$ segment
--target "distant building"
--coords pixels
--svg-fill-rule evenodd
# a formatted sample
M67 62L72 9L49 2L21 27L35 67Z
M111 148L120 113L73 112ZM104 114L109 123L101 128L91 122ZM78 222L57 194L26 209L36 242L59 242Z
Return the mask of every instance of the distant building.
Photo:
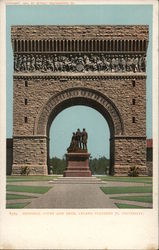
M151 139L147 139L146 141L147 155L147 161L151 161L152 163L153 157L153 140Z
M147 153L147 157L145 158L147 158L147 162L148 174L150 176L152 176L153 172L152 169L153 171L153 163L152 165L153 159L153 139L147 139L146 142Z
M6 153L6 161L7 167L6 171L7 175L11 175L12 170L13 156L13 140L12 138L8 138L6 142L6 148L7 146Z

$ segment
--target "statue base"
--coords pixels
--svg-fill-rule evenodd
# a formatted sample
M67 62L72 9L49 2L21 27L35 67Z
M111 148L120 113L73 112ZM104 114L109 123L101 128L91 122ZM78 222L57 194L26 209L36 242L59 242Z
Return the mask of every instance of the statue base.
M68 170L64 171L64 177L91 177L91 172L89 168L89 160L90 154L88 153L67 153L66 156L67 165L67 169Z

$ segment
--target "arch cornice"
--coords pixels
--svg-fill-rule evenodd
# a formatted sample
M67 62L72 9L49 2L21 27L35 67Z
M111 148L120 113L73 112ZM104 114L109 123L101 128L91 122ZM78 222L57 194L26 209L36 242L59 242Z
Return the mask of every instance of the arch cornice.
M94 74L96 73L87 74L83 73L77 74L69 73L71 74L49 74L45 73L41 74L32 74L26 73L18 74L14 74L14 80L49 80L53 79L55 80L59 80L62 82L64 82L70 80L75 80L73 79L80 80L90 80L95 81L99 79L104 80L121 80L119 79L125 80L144 79L146 79L146 73L142 72L143 73L108 73L100 74L102 73Z
M69 107L76 105L82 105L89 106L95 109L101 113L107 121L110 128L110 132L112 130L114 135L122 135L124 132L124 127L121 115L118 109L111 99L110 100L107 96L100 92L93 89L91 89L84 87L75 87L73 88L69 88L65 90L58 93L50 98L44 105L40 111L35 121L34 134L37 135L47 135L47 131L56 115L66 108Z

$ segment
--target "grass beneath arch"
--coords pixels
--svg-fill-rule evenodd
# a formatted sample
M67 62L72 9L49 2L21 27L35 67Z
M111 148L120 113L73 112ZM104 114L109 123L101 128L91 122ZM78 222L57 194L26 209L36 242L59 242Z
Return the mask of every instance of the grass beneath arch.
M34 193L44 194L44 193L48 192L51 187L41 186L27 186L11 185L7 185L7 191L17 192L21 192Z
M135 183L139 183L152 184L152 177L147 177L149 176L145 177L126 177L110 176L96 176L99 178L104 181L119 182L126 182Z
M146 207L134 205L127 204L115 203L116 206L121 209L129 209L133 208L134 210L134 208L138 209L142 209L140 208L144 209L142 208L147 209Z
M100 187L102 191L106 194L120 194L135 193L152 193L152 186L135 186L121 187L115 186L117 187Z
M146 203L152 203L152 197L150 194L149 196L145 195L146 196L122 196L114 197L110 197L110 199L125 200L130 201L134 201Z
M6 194L6 200L10 200L21 199L30 199L37 198L37 196L32 196L17 194Z
M29 202L25 203L21 203L7 204L6 207L8 209L18 209L23 208L29 204Z
M55 179L59 177L57 176L53 176L47 175L49 176L7 176L7 182L23 182L38 181L50 181Z

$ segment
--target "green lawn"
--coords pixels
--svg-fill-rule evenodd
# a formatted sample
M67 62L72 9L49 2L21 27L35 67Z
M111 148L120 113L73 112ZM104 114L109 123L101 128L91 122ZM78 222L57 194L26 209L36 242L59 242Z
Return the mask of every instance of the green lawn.
M6 194L6 200L10 200L19 199L25 199L34 198L38 198L35 196L30 196L18 194Z
M104 181L120 182L127 182L140 183L151 184L152 182L152 177L121 177L105 176L100 176L102 177L97 176L97 178L99 178Z
M47 187L35 186L22 186L16 185L18 186L14 185L7 185L7 191L20 192L35 193L43 194L47 192L48 192L48 190L52 187L48 187L46 186Z
M24 181L26 182L29 181L27 182L32 181L48 181L58 178L58 176L7 176L7 182L24 182Z
M144 195L146 196L122 196L114 197L110 197L110 199L125 200L132 201L143 202L148 203L152 203L152 196L148 196Z
M132 187L134 186L124 187L120 187L116 186L118 187L100 187L102 191L106 194L117 194L132 193L152 193L152 187L150 186L136 186Z
M132 209L137 208L135 209L139 208L137 209L143 208L141 209L145 208L146 210L146 207L134 205L127 204L115 203L115 205L119 208L123 209L127 209L134 208Z
M16 203L14 204L7 204L6 207L8 209L12 208L10 209L16 209L23 208L29 204L30 203Z

